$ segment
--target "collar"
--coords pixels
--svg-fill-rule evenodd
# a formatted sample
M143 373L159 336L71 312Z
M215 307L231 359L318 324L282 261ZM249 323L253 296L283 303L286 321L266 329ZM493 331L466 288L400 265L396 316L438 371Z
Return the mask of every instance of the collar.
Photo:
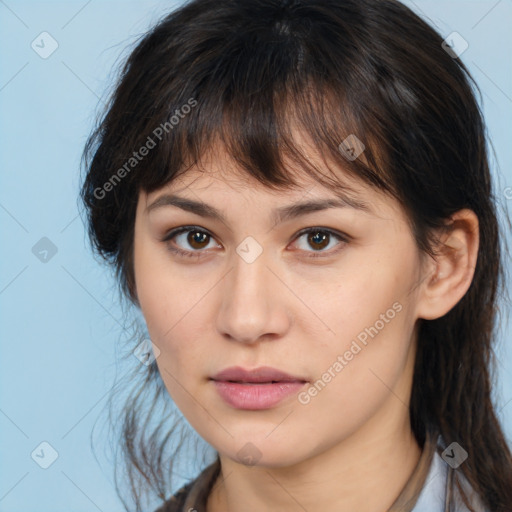
M457 491L456 486L451 484L456 476L468 496L473 512L488 512L480 498L473 490L466 478L460 470L452 468L445 460L442 456L442 454L446 445L441 435L439 435L436 449L434 452L428 474L422 487L415 505L411 512L449 512L453 510L455 512L470 512ZM453 500L453 506L449 503Z

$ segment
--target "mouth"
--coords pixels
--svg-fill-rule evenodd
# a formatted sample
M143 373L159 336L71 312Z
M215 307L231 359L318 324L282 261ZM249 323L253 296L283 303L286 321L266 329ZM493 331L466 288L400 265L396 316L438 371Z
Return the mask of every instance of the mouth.
M237 409L254 410L270 409L285 399L299 392L309 381L303 377L294 376L271 367L261 367L250 371L239 367L231 367L220 372L210 379L213 383L218 393L228 405Z

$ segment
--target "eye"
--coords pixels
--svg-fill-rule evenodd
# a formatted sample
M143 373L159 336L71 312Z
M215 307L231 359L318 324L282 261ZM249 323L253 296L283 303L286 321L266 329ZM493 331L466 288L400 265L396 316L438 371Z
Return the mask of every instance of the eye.
M167 242L168 248L170 251L184 257L195 258L201 257L202 249L208 248L208 243L213 237L206 231L195 226L183 226L169 232L162 241ZM170 243L174 239L181 245L188 244L188 247L195 249L192 251L184 250Z
M315 250L310 252L307 248L302 248L300 249L313 254L307 254L307 257L318 257L329 256L338 252L342 248L344 244L349 242L350 237L347 235L339 233L329 229L318 227L304 229L297 235L296 240L299 240L304 237L307 245ZM338 249L332 250L324 250L328 246L332 247L337 245L342 245ZM331 244L334 238L344 243L341 244Z

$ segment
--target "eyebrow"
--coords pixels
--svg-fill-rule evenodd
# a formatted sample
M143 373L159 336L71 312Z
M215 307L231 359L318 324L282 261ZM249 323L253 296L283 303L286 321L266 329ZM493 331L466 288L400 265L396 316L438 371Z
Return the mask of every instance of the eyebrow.
M319 211L336 208L350 208L372 214L373 212L370 206L366 203L362 201L354 199L343 193L336 193L337 197L318 200L301 202L277 208L273 210L272 219L276 224L283 221L299 217L306 214ZM145 208L148 213L158 208L169 206L173 206L198 215L202 217L209 218L228 224L227 218L221 211L214 207L203 202L171 194L166 194L161 196Z

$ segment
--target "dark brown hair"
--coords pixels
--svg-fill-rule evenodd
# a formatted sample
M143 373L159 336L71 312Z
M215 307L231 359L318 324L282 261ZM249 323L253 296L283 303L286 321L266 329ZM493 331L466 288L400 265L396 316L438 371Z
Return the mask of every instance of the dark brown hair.
M491 377L498 297L504 280L503 253L489 168L485 124L472 87L478 88L463 63L442 48L443 39L433 28L401 3L391 0L193 0L171 13L141 38L127 59L105 112L86 145L83 162L86 173L81 192L93 247L114 267L124 295L137 306L132 255L135 212L139 191L151 192L167 184L202 158L217 140L221 142L243 171L271 189L283 189L294 184L294 172L304 172L330 187L342 186L334 175L330 180L324 171L313 167L292 137L292 126L305 130L327 162L337 162L352 175L398 200L407 214L417 244L423 252L434 256L434 233L452 213L467 207L478 215L480 242L477 265L471 286L459 303L440 319L420 322L410 410L411 426L421 447L428 431L441 434L448 445L456 440L469 454L460 470L492 512L512 510L512 458L491 400ZM174 429L172 405L154 362L144 368L127 399L121 418L122 451L137 511L147 490L164 499L169 495L171 468L177 452L166 454ZM352 133L365 144L364 158L347 159L338 146ZM293 173L284 161L293 162ZM152 417L158 422L150 429Z

